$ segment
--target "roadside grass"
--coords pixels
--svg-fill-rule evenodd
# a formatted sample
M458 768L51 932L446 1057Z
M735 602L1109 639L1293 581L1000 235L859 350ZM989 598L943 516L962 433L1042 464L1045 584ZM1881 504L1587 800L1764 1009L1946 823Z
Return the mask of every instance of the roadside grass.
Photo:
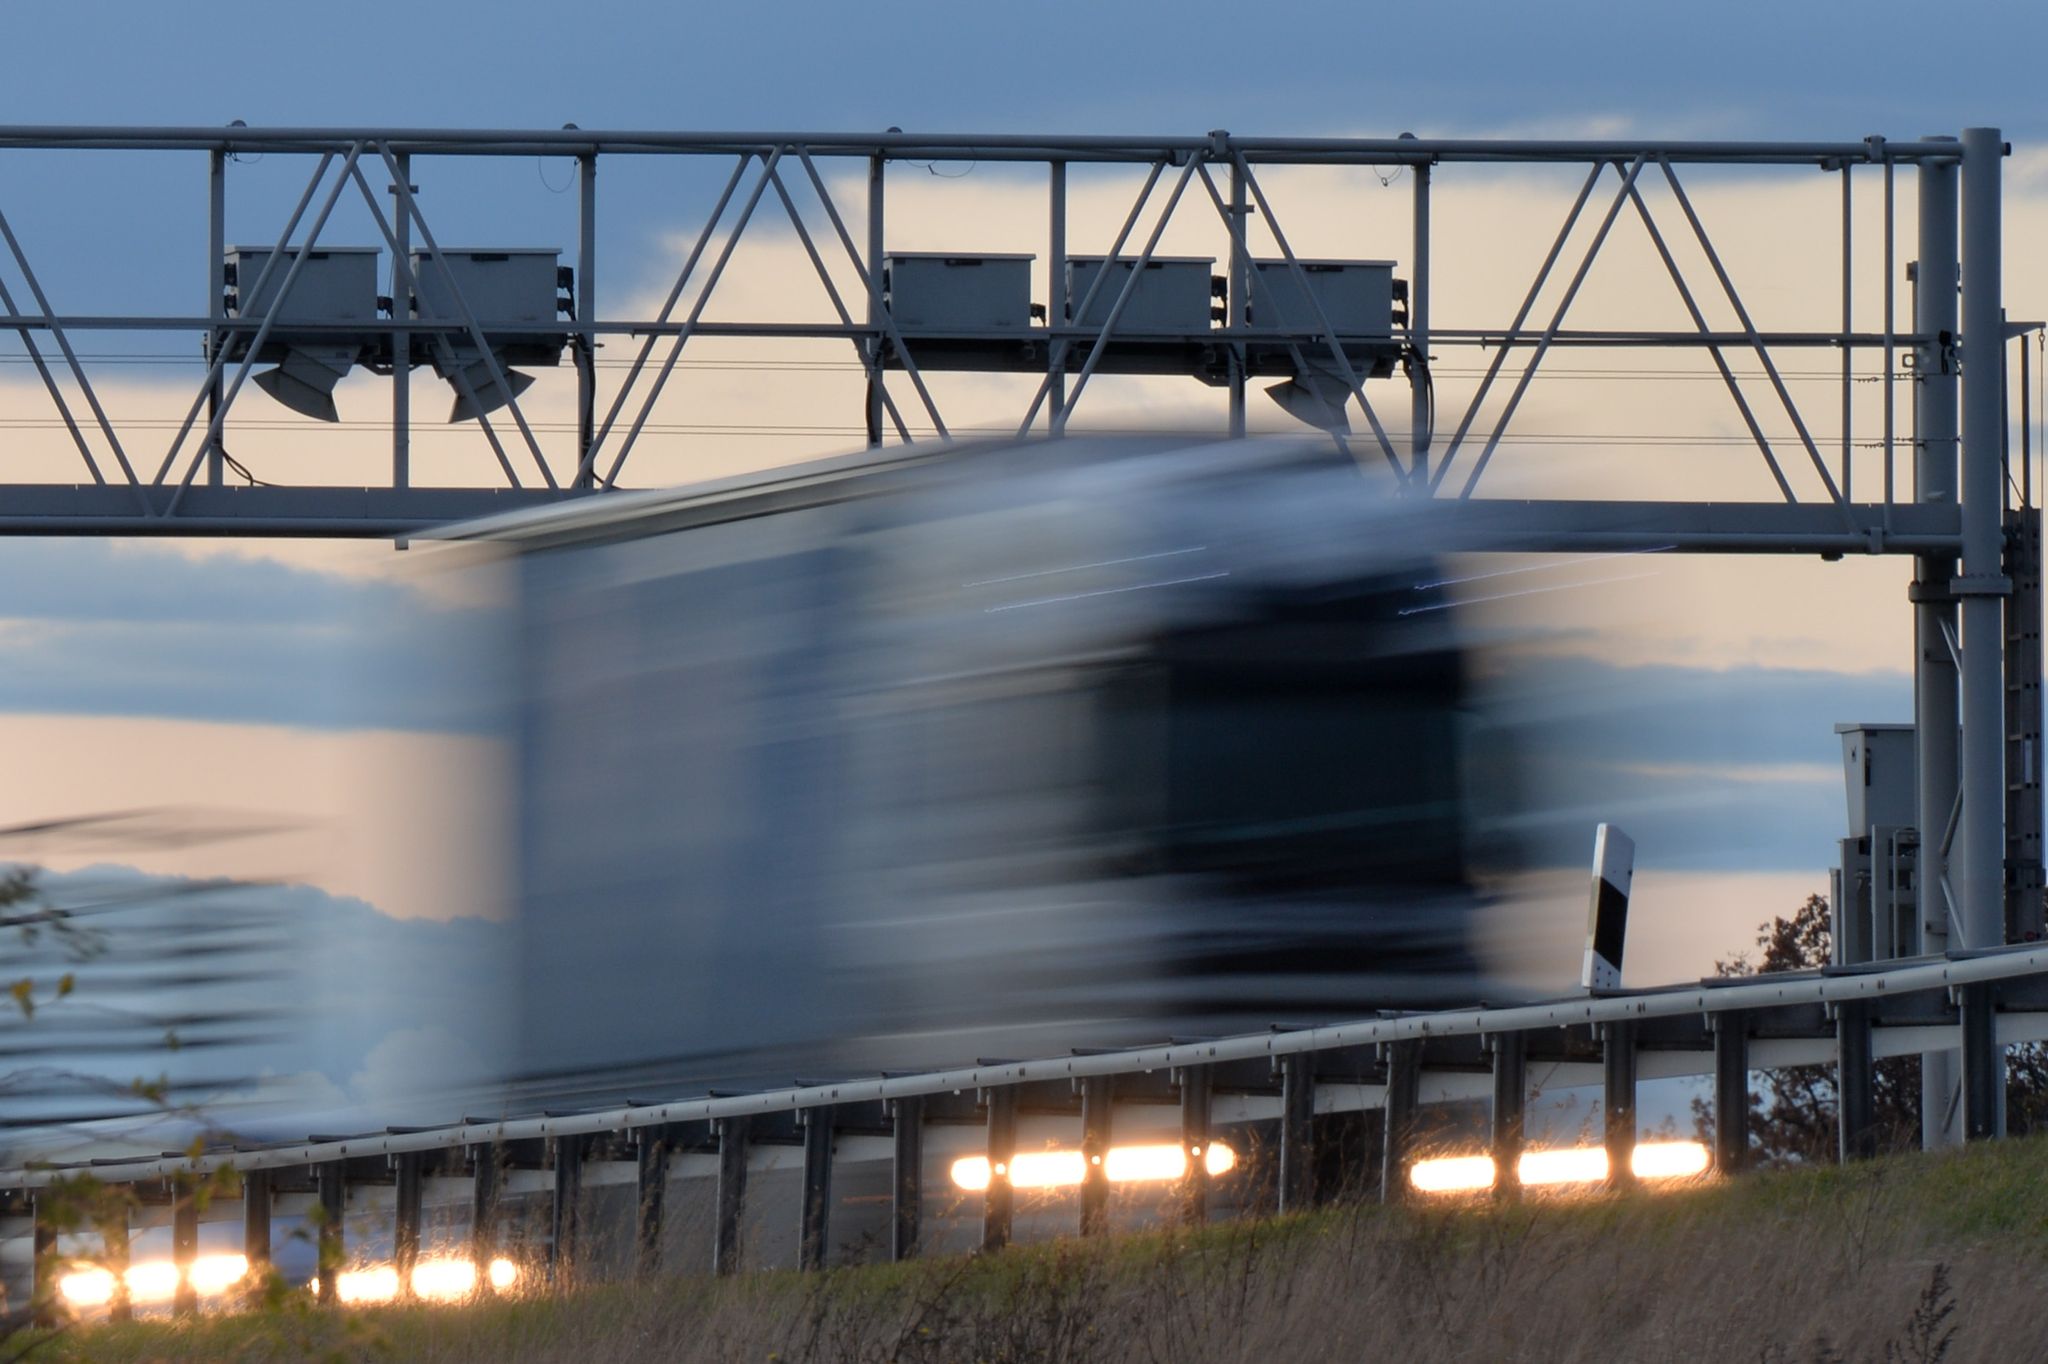
M676 1360L901 1364L1144 1361L1148 1364L1338 1360L1727 1360L1758 1364L1896 1364L2048 1357L2048 1137L1831 1168L1773 1171L1683 1189L1497 1205L1477 1199L1390 1209L1349 1203L1302 1216L1024 1246L990 1257L949 1257L804 1275L770 1271L723 1282L692 1275L460 1306L321 1310L302 1303L246 1315L78 1328L28 1344L36 1361L170 1364L174 1361L399 1360L454 1364Z

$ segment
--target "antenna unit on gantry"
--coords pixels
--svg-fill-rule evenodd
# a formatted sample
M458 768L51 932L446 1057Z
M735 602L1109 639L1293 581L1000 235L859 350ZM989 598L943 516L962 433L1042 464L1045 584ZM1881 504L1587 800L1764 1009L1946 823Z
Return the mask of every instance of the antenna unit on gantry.
M252 376L260 389L295 412L327 422L339 420L333 390L358 363L387 370L395 364L390 320L403 296L408 320L446 323L446 328L415 336L406 367L428 362L456 394L449 422L464 421L501 407L530 387L534 379L511 365L557 366L569 339L558 316L573 309L567 293L573 283L570 269L558 265L560 251L547 248L418 248L409 253L409 274L384 298L376 290L380 251L374 247L323 247L305 251L237 245L226 250L226 317L260 324L256 331L236 330L226 342L229 360L242 360L255 345L257 362L276 366Z

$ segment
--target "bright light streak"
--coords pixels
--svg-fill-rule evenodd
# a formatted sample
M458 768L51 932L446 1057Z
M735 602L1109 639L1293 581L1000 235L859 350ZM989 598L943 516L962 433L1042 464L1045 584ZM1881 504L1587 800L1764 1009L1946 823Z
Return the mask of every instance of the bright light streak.
M1489 1156L1477 1156L1436 1158L1415 1162L1408 1173L1412 1186L1422 1192L1449 1192L1488 1189L1494 1185L1496 1175L1495 1164Z
M1692 1141L1639 1143L1635 1148L1630 1166L1638 1178L1648 1180L1697 1177L1706 1173L1711 1163L1709 1151L1703 1143Z
M506 1291L513 1287L519 1279L520 1273L518 1266L510 1260L499 1258L491 1261L488 1268L488 1278L493 1289L501 1292Z
M1105 1159L1105 1173L1110 1182L1156 1182L1182 1178L1187 1174L1189 1154L1178 1144L1113 1147ZM1081 1151L1054 1151L1019 1154L1011 1161L1009 1173L1013 1188L1036 1189L1080 1186L1088 1169ZM956 1187L968 1191L985 1191L991 1182L991 1167L986 1157L974 1156L954 1161L949 1172ZM1213 1176L1224 1175L1237 1166L1236 1152L1224 1143L1213 1143L1200 1153L1206 1170Z
M239 1254L218 1254L198 1257L192 1264L187 1277L195 1293L202 1297L218 1295L231 1289L241 1282L248 1273L249 1265L246 1256Z
M474 1262L465 1258L446 1257L423 1260L416 1264L411 1274L411 1286L415 1296L426 1301L450 1301L465 1298L475 1291L478 1277Z
M176 1265L169 1261L155 1261L131 1266L125 1277L131 1301L137 1304L145 1304L169 1301L175 1296L180 1276Z
M58 1286L60 1295L73 1307L94 1307L108 1304L114 1296L116 1281L112 1272L103 1268L82 1268L65 1273L60 1277Z
M1610 1167L1605 1147L1580 1147L1525 1152L1519 1158L1517 1169L1520 1181L1524 1186L1535 1187L1560 1184L1596 1183L1605 1181Z
M1609 1166L1605 1147L1581 1147L1524 1152L1516 1165L1521 1184L1531 1187L1596 1184L1606 1181ZM1630 1168L1639 1180L1656 1181L1692 1178L1705 1174L1711 1164L1707 1147L1696 1141L1640 1142L1633 1151ZM1423 1192L1454 1192L1490 1189L1495 1183L1495 1166L1490 1156L1478 1155L1418 1160L1410 1169L1411 1185Z
M395 1265L384 1264L368 1266L341 1272L336 1277L336 1298L342 1303L347 1304L391 1302L397 1297L399 1289L399 1276Z

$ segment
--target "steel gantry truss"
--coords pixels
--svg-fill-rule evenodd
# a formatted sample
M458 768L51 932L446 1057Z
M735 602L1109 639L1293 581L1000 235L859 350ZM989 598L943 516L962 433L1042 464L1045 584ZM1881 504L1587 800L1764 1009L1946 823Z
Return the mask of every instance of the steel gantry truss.
M1709 356L1777 494L1771 504L1547 503L1525 508L1527 548L1576 544L1839 553L1954 551L1965 535L1955 506L1901 495L1897 436L1893 388L1900 355L1922 365L1913 388L1956 369L1958 327L1901 325L1893 293L1898 260L1892 182L1899 166L1921 172L1922 284L1946 268L1928 256L1926 186L1963 166L1996 230L2000 145L1995 135L1975 151L1953 140L1784 143L1194 137L1159 138L349 129L0 127L0 149L205 155L208 167L207 315L80 315L57 307L0 202L0 227L20 288L0 280L0 327L15 333L89 482L0 483L0 532L403 537L454 520L619 488L635 450L658 438L650 419L691 343L718 338L845 340L867 379L865 427L870 444L952 434L926 373L961 368L1039 375L1015 429L1063 432L1098 374L1185 373L1228 390L1228 430L1243 433L1249 380L1318 371L1363 423L1362 452L1389 465L1415 494L1472 502L1548 356L1572 348L1693 350ZM368 322L284 321L302 339L374 331L377 368L398 377L434 362L474 409L480 392L509 396L498 419L476 418L497 482L428 487L413 476L411 384L392 383L389 479L374 486L236 484L233 471L266 432L236 433L237 403L340 203L359 201L393 258L385 315ZM575 423L560 439L527 416L494 345L514 324L480 314L453 273L413 184L417 161L545 155L576 160L579 233L565 318L547 326L568 341L576 376ZM952 161L1045 167L1050 295L1043 323L1018 329L956 327L939 336L898 324L885 290L887 170ZM1713 167L1816 169L1839 175L1843 190L1841 316L1796 332L1760 328L1679 173ZM1445 167L1584 165L1585 178L1513 315L1468 326L1432 325L1431 182ZM1413 211L1403 314L1379 345L1344 337L1310 283L1273 170L1337 165L1411 171ZM599 165L678 157L730 161L730 169L659 307L646 317L599 315ZM160 454L151 429L124 429L96 388L81 337L114 332L192 333L206 338L206 369ZM719 320L706 315L738 247L771 196L820 284L832 315L805 323ZM1146 265L1154 264L1170 222L1211 213L1227 241L1226 317L1170 336L1125 321ZM1567 326L1596 260L1624 216L1639 220L1691 322L1684 330ZM243 297L270 296L269 307L229 312L224 301L227 180L239 157L264 154L309 160L312 169ZM1141 269L1098 272L1071 298L1066 271L1069 168L1126 165L1141 181L1107 255ZM1856 330L1852 301L1850 188L1858 169L1882 177L1884 304L1879 326ZM1838 351L1842 378L1840 450L1824 451L1775 357L1785 349ZM1857 355L1882 357L1881 490L1854 501L1850 393ZM1485 353L1484 373L1438 446L1430 357L1448 347ZM1278 304L1267 271L1254 269L1256 235L1295 290L1294 315L1249 326L1241 303ZM1399 364L1409 387L1406 434L1381 417L1367 385ZM2006 332L1994 267L1967 278L2001 350ZM861 213L842 207L825 169L851 160L867 169ZM1668 237L1643 191L1655 179L1683 223ZM1697 290L1680 265L1681 249L1704 258L1712 282ZM614 380L594 358L609 341L631 350ZM1794 483L1806 478L1822 493L1802 501ZM1978 420L2002 422L2003 395ZM1765 429L1782 414L1790 439ZM444 365L458 350L482 363ZM1737 320L1716 330L1710 308Z

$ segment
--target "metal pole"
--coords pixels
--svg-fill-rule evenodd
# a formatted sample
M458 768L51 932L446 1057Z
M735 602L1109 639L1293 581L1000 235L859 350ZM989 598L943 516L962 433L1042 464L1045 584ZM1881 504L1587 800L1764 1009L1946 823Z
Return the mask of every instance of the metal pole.
M1067 162L1055 161L1050 164L1049 197L1049 252L1047 320L1049 328L1068 326L1069 302L1067 268ZM1065 361L1066 347L1048 342L1047 349L1049 367L1048 426L1054 435L1061 434L1066 401Z
M1248 208L1245 171L1233 157L1230 167L1229 192L1229 212L1234 229L1230 249L1226 304L1226 326L1236 330L1248 325L1250 261L1245 245ZM1229 433L1232 438L1242 438L1246 432L1247 348L1241 342L1230 347Z
M1392 1043L1384 1048L1387 1071L1387 1085L1384 1102L1385 1129L1382 1152L1381 1199L1383 1203L1401 1202L1407 1194L1408 1147L1413 1137L1415 1115L1419 1104L1421 1057L1420 1042L1410 1040Z
M225 320L225 152L216 150L210 153L209 206L208 316L216 323L208 338L206 357L211 364L226 336L219 324ZM217 434L208 443L207 483L217 488L223 481L222 437ZM209 432L217 431L214 420L218 413L222 394L221 374L216 370L208 391Z
M345 1161L335 1160L320 1163L316 1173L320 1218L317 1240L317 1300L324 1305L336 1302L338 1278L345 1252L345 1243L343 1223L345 1212Z
M271 1173L268 1169L245 1171L242 1181L243 1213L243 1253L252 1272L259 1278L271 1262Z
M172 1247L172 1261L177 1273L173 1305L174 1314L181 1317L195 1315L198 1308L198 1297L191 1275L198 1251L199 1211L195 1188L191 1183L182 1179L173 1182Z
M1603 1030L1603 1111L1604 1143L1608 1161L1607 1187L1617 1191L1634 1186L1633 1158L1637 1140L1637 1061L1634 1024L1628 1021L1606 1024Z
M2002 1136L2002 1087L2004 1075L2003 1053L1997 1042L1994 986L1988 984L1973 984L1958 989L1962 1043L1965 1136L1970 1141Z
M1961 198L1963 350L1961 454L1963 573L1955 582L1962 613L1962 829L1961 924L1966 948L1981 949L2003 942L2005 890L2005 731L2003 598L2011 591L2003 572L2003 322L2000 212L2003 138L1996 128L1965 129ZM1975 1114L1987 1103L2002 1107L2004 1056L1996 1048L1974 1078L1989 1085L1989 1093L1966 1095L1966 1108ZM1995 1120L1988 1135L2000 1135L2003 1120Z
M1011 1236L1014 1195L1010 1168L1015 1152L1016 1091L1005 1085L985 1092L984 1102L986 1110L986 1156L989 1166L989 1180L984 1196L984 1221L982 1247L983 1252L999 1250L1008 1244Z
M115 1201L111 1215L102 1225L101 1232L105 1264L113 1279L113 1295L109 1304L109 1320L116 1322L127 1322L133 1320L133 1303L126 1277L131 1263L129 1207L126 1197ZM266 1216L264 1255L260 1260L252 1253L249 1262L259 1281L268 1262L267 1223L268 1204L264 1204Z
M1518 1199L1521 1193L1519 1162L1523 1144L1526 1091L1526 1056L1524 1038L1518 1031L1492 1035L1487 1041L1493 1055L1492 1075L1493 1085L1491 1112L1491 1149L1496 1168L1495 1197L1504 1201Z
M922 1165L922 1126L924 1102L923 1097L905 1097L891 1102L893 1149L891 1243L891 1259L898 1262L913 1258L917 1252L920 1235L923 1194Z
M1870 1018L1867 1003L1851 1000L1836 1006L1837 1096L1838 1154L1842 1164L1876 1155L1875 1077Z
M417 1265L421 1241L423 1152L407 1152L393 1158L395 1179L394 1218L394 1264L398 1277L399 1296L402 1300L411 1298L413 1272Z
M491 1292L489 1268L497 1247L498 1192L501 1149L496 1143L471 1147L472 1179L471 1202L471 1253L479 1293Z
M402 489L410 484L410 423L411 333L403 329L395 329L392 336L393 430L392 435L393 487ZM410 214L399 209L393 214L394 262L391 282L393 319L411 318L413 301L405 284L412 276L409 256L412 220ZM400 153L394 157L397 177L410 189L410 154Z
M1734 1011L1713 1017L1714 1047L1714 1086L1712 1111L1714 1122L1714 1169L1719 1173L1730 1176L1743 1170L1749 1163L1749 1128L1750 1108L1748 1052L1748 1017L1744 1012Z
M54 1329L60 1322L56 1285L57 1257L57 1227L46 1204L53 1201L55 1196L46 1192L35 1196L31 1207L32 1225L31 1231L32 1279L30 1313L31 1325L41 1329Z
M563 1136L554 1139L554 1167L552 1184L550 1261L558 1284L572 1274L577 1256L578 1222L585 1137L580 1136Z
M1312 1053L1293 1053L1282 1058L1279 1064L1282 1082L1282 1119L1278 1189L1279 1212L1284 1213L1308 1211L1314 1199L1314 1155L1312 1135L1315 1095Z
M882 319L884 311L883 282L886 269L884 239L885 158L879 154L869 157L868 166L867 209L868 319L868 375L866 395L866 423L867 445L872 449L883 443L883 360Z
M636 1152L636 1192L637 1196L635 1272L643 1277L659 1271L662 1257L663 1220L669 1161L669 1145L665 1130L658 1127L640 1132Z
M1427 493L1431 437L1431 384L1428 355L1430 316L1430 207L1431 167L1423 162L1412 167L1413 185L1412 267L1408 310L1411 356L1408 376L1411 390L1411 485Z
M1950 946L1951 895L1946 838L1958 790L1959 679L1948 642L1956 630L1956 606L1950 587L1957 566L1953 555L1917 555L1910 593L1915 613L1915 727L1919 880L1916 894L1922 953L1940 954ZM1926 162L1917 167L1917 246L1912 303L1914 332L1933 339L1914 350L1914 473L1916 501L1954 505L1957 498L1957 383L1952 342L1957 328L1957 171L1953 162ZM1962 1134L1954 1100L1957 1073L1955 1051L1946 1049L1922 1055L1922 1145L1929 1150L1960 1143Z
M752 1120L742 1117L725 1119L716 1123L719 1162L718 1166L713 1255L713 1273L724 1277L736 1274L740 1266L740 1240Z
M1107 1231L1109 1188L1107 1163L1112 1137L1113 1078L1105 1075L1086 1078L1079 1082L1082 1093L1082 1127L1081 1148L1084 1162L1080 1201L1080 1234L1084 1236L1100 1235Z
M1212 1076L1208 1068L1199 1066L1183 1069L1179 1074L1182 1143L1188 1161L1184 1184L1182 1216L1186 1225L1201 1225L1207 1221L1210 1182L1207 1159L1211 1136L1210 1114L1211 1110Z
M576 289L576 320L581 327L593 327L596 320L596 186L597 158L593 152L579 156L579 229ZM579 337L576 349L578 388L578 471L572 487L587 489L595 486L594 460L590 457L595 437L596 378L595 365L596 333L587 331Z
M1853 502L1853 456L1852 419L1854 384L1853 351L1848 341L1853 331L1853 186L1850 161L1841 164L1841 309L1842 313L1840 451L1841 466L1839 480L1844 502Z
M799 1115L803 1133L802 1182L799 1215L799 1270L819 1270L825 1267L828 1252L834 1129L832 1107L806 1109Z

